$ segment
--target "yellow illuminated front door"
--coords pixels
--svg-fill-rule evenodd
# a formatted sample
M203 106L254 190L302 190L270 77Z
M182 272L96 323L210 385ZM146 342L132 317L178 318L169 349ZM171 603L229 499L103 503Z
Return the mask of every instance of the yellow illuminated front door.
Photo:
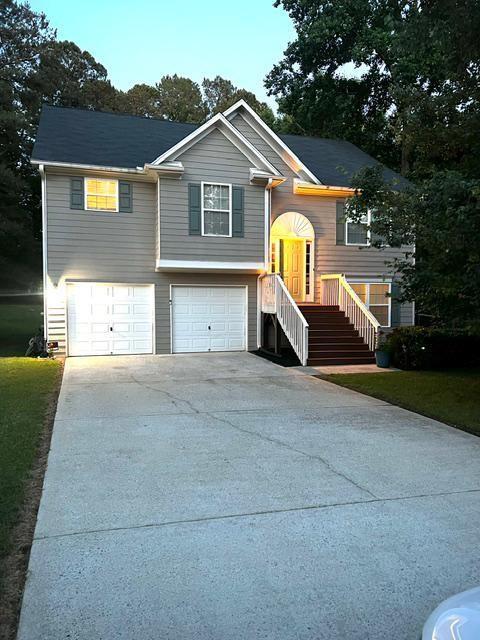
M282 240L282 273L283 279L290 293L295 301L300 302L304 301L305 295L305 240L289 239Z

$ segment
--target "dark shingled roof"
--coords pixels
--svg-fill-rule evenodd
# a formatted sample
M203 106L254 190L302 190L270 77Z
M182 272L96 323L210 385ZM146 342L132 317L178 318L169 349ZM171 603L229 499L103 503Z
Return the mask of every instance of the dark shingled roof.
M59 162L128 168L134 168L152 162L160 155L196 129L198 125L172 122L135 116L79 109L43 106L37 136L31 159L46 162ZM351 143L345 141L288 135L280 135L287 145L322 183L339 186L350 186L351 176L363 167L378 164L376 160ZM385 179L405 184L405 179L389 169L384 169Z

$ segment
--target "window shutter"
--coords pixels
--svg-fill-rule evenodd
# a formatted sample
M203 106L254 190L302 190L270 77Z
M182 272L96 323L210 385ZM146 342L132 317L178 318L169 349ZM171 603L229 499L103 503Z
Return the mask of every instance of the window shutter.
M70 208L72 209L83 210L85 205L84 202L84 179L81 177L72 177L70 181Z
M401 293L399 284L395 282L392 282L391 289L391 326L396 327L400 326L401 322L400 314L401 310L401 305L398 300L398 297Z
M129 182L119 181L119 211L124 212L131 213L133 210L133 184Z
M345 205L343 201L336 201L336 245L345 245L345 209Z
M244 187L233 186L232 189L232 237L244 237Z
M190 183L188 186L188 195L189 217L189 235L201 235L201 189L200 184L194 184Z

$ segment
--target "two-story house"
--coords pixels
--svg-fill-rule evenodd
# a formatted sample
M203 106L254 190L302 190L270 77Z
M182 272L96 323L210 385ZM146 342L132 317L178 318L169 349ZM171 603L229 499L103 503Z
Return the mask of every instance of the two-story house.
M344 201L353 194L350 184L351 174L376 161L351 144L341 141L275 134L243 100L200 126L110 113L44 106L31 162L38 165L42 180L44 294L46 338L68 355L149 354L242 350L255 350L262 344L265 318L275 318L303 363L371 361L374 335L379 328L413 323L413 305L395 303L395 276L385 264L398 254L398 249L370 247L369 219L353 223L344 218ZM388 178L396 175L385 168Z

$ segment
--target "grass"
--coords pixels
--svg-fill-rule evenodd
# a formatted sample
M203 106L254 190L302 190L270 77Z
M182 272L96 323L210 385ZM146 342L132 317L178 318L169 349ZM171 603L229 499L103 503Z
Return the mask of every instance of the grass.
M19 533L16 528L22 515L25 519L25 501L31 491L33 471L39 467L38 459L48 450L49 424L53 416L51 409L57 394L61 375L61 362L53 360L39 360L31 358L0 358L0 601L2 601L2 591L7 604L7 597L14 600L11 591L21 589L24 565L22 569L18 570L18 563L12 571L12 554L28 551L35 517L38 496L30 498L33 504L29 509L30 523ZM37 472L37 493L40 494L41 474ZM20 578L14 572L22 574ZM2 613L0 605L0 619Z
M480 368L471 369L436 371L407 371L383 373L343 374L334 374L322 377L330 381L349 388L430 417L480 436Z
M26 298L0 298L0 356L23 356L27 348L29 339L35 334L43 323L43 317L41 313L43 310L42 301L40 296L30 296Z

